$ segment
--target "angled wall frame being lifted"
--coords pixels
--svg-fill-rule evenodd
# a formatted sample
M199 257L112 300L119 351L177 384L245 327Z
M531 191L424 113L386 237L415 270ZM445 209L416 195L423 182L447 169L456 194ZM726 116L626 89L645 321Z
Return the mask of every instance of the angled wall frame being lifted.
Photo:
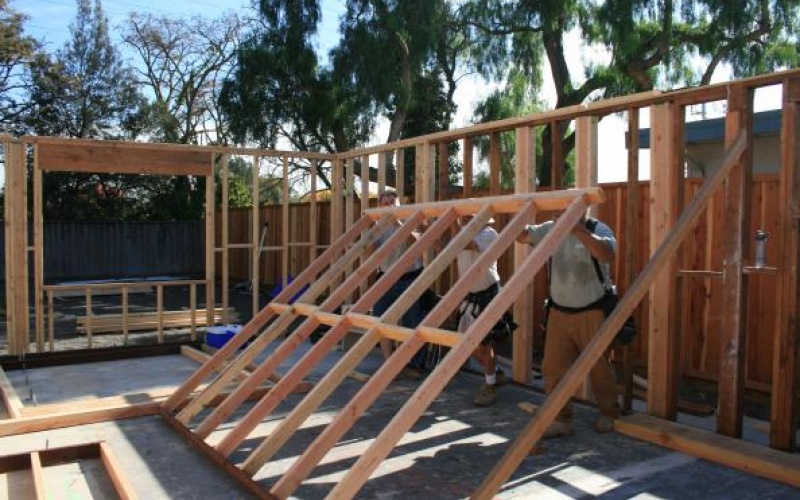
M231 427L213 449L205 443L200 446L218 459L229 457L320 360L354 327L367 330L362 337L248 456L241 467L247 476L254 476L383 337L400 341L400 346L270 490L271 495L286 498L297 488L334 445L380 395L426 342L449 346L451 350L395 418L390 427L368 452L373 467L379 464L457 372L500 317L518 297L590 206L603 200L599 188L583 189L430 203L369 210L280 295L264 309L163 404L163 415L173 425L193 430L194 441L205 440L213 433ZM470 276L485 269L510 247L539 211L564 211L545 239L534 249L468 331L462 334L439 328L468 292ZM405 312L455 259L459 253L490 218L500 213L512 216L495 241L414 330L396 325ZM416 259L435 246L463 214L476 215L437 254L424 271L380 318L369 315L370 308L409 268ZM332 327L282 378L271 391L233 425L223 425L255 389L321 324ZM200 414L210 401L270 344L285 335L284 339L222 403L209 413ZM427 229L371 287L368 279L396 244L409 238L413 230L427 225ZM331 495L341 488L346 498L359 489L373 469L365 468L354 475L350 473ZM368 250L387 226L405 221L389 240L372 254ZM364 284L368 288L344 315L334 312L353 291ZM220 372L204 389L192 394L214 370ZM305 285L310 286L293 304L287 300ZM354 273L347 272L359 259L363 261ZM298 318L303 320L297 328L291 327ZM327 291L327 297L317 306L317 301ZM242 352L237 351L251 340Z

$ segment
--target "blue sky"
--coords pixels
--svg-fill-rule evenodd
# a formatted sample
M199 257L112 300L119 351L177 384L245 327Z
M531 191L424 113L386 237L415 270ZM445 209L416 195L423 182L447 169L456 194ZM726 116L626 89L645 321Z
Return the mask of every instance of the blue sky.
M227 12L234 11L244 16L255 15L249 0L169 0L165 1L141 0L101 0L101 4L110 24L113 39L119 43L119 28L126 20L130 12L139 12L176 17L188 17L199 16L211 18L217 17ZM69 25L75 17L78 3L74 0L10 0L11 7L30 16L25 26L26 32L45 42L48 51L53 52L62 46L69 36ZM325 52L336 43L338 36L338 19L343 11L343 3L333 0L322 0L323 23L319 31L319 48Z

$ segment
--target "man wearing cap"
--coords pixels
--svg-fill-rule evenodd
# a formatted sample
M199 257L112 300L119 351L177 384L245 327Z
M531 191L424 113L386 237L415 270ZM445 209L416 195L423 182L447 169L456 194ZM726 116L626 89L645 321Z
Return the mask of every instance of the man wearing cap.
M497 268L497 264L495 260L483 273L476 275L468 294L458 309L458 332L465 332L473 322L500 290L500 279ZM480 363L483 369L485 381L480 388L474 400L475 406L487 406L495 403L497 396L496 387L506 381L504 373L496 368L496 356L494 350L494 345L506 331L496 328L489 332L472 354L473 358ZM494 223L494 218L488 220L486 225L477 233L466 247L459 254L457 260L457 267L459 276L465 276L471 266L479 257L498 237L496 230L490 225ZM472 214L463 216L461 222L462 226L466 225L472 218Z
M422 260L418 258L375 304L373 308L373 316L381 317L422 272L423 268ZM420 378L424 375L426 354L424 346L414 356L402 373L411 378ZM411 306L401 318L400 325L409 328L415 328L424 318L424 311L418 299ZM393 264L401 257L413 241L411 239L396 246L385 260L379 265L379 276L390 269ZM392 190L386 190L379 195L378 202L379 207L390 207L399 206L398 194ZM379 236L374 245L373 250L386 243L393 234L402 226L399 221L394 225L392 225ZM381 350L384 358L388 359L392 352L392 341L384 338L380 342Z

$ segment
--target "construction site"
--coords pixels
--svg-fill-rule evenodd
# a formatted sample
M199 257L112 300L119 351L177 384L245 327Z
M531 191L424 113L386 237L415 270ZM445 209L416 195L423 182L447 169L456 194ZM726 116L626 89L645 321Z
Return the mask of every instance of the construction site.
M800 71L794 70L695 88L638 94L466 127L334 155L287 151L68 139L34 136L0 136L5 172L5 328L0 337L0 498L282 498L314 499L473 498L800 498L800 457L798 453L798 238L800 234ZM48 275L47 256L56 253L91 262L95 251L50 243L43 213L43 178L53 172L116 173L205 178L204 219L194 232L204 275L163 276L156 263L168 252L188 252L176 235L159 235L152 265L135 278L94 275L90 281L61 282ZM618 245L611 271L621 299L559 384L546 395L541 376L542 319L549 259L587 212L614 228ZM242 209L228 208L227 179L232 158L276 166L283 174L281 203ZM498 358L509 379L492 407L475 407L472 398L483 380L469 357L507 310L518 326ZM627 182L599 184L599 121L613 114L626 119ZM608 355L616 371L622 415L614 421L614 432L599 435L591 426L597 415L587 374ZM452 319L475 277L497 260L503 287L465 332L458 332ZM332 179L328 198L290 201L289 167L299 163ZM499 235L462 277L454 270L458 254L491 219ZM558 139L550 143L553 189L537 187L535 158L541 130L549 128ZM419 258L424 268L383 315L373 314L373 307ZM570 400L575 411L575 434L547 441L542 436ZM429 290L439 296L418 327L401 327L401 317ZM516 242L527 225L555 219L547 236L536 247ZM574 186L565 184L562 136L574 130ZM764 113L753 110L761 90L780 91L781 108ZM377 271L390 252L414 231L425 229L389 269ZM722 119L690 121L691 108L713 104L725 108ZM402 376L408 362L421 350L428 361L422 378ZM379 207L371 193L391 189L401 196L400 206ZM615 345L615 336L630 317L638 330L631 344ZM447 169L455 150L463 167L463 183L452 186ZM476 170L488 168L488 189L473 186ZM476 143L488 143L488 165L476 161ZM402 222L388 242L373 250L379 235ZM386 360L377 347L386 338L397 347ZM259 168L253 168L252 197L259 200ZM309 175L310 193L320 191L318 175ZM641 180L640 162L646 156L650 179ZM500 170L504 158L512 158L513 172ZM92 247L114 247L96 236Z

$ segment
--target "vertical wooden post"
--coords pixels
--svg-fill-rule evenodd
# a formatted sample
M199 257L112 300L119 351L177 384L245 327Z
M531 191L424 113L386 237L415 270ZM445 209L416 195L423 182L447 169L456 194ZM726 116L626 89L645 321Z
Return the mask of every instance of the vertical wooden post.
M532 358L535 328L538 309L534 301L533 280L523 290L514 305L514 319L518 326L513 336L513 379L518 382L528 384L532 383ZM521 194L536 191L535 140L532 128L525 126L516 129L516 149L515 194ZM514 270L520 269L526 260L531 250L530 245L517 243L514 247Z
M634 274L638 271L636 263L639 240L638 234L639 228L639 125L639 108L630 108L628 112L628 128L629 134L627 184L627 196L625 214L625 248L623 270L627 290L635 278ZM630 411L632 407L633 374L635 349L632 343L624 348L623 375L624 381L623 404L623 411Z
M251 226L250 230L252 243L250 256L251 260L251 285L252 315L255 316L259 309L260 263L260 251L262 243L261 236L260 207L260 157L253 154L252 159L251 186L251 196L253 202L251 212Z
M726 181L726 210L723 229L723 275L720 341L720 363L717 429L720 434L740 438L742 430L746 342L745 328L747 313L746 297L748 279L743 270L751 236L747 234L749 228L752 181L752 91L742 86L729 86L725 135L726 147L730 146L740 132L744 129L747 140L747 149L732 169Z
M157 318L157 338L159 344L163 344L164 340L164 321L163 312L164 314L163 305L163 284L158 284L156 287Z
M55 336L54 331L54 297L52 291L48 291L47 293L48 315L47 313L48 321L48 331L49 349L51 352L55 350L54 341Z
M123 285L121 298L122 304L122 318L123 340L123 345L127 345L128 338L129 332L129 289L127 285Z
M282 158L282 173L283 177L282 190L282 227L281 231L282 239L282 283L283 287L287 286L289 279L289 265L291 248L290 245L290 223L289 210L290 206L289 187L289 159L285 154Z
M331 232L329 241L334 243L344 233L343 212L343 208L342 204L344 200L342 190L342 181L344 168L342 159L338 158L333 160L331 183Z
M490 136L489 168L490 168L489 176L490 186L490 195L495 196L500 194L501 186L500 174L502 162L500 136L500 132L492 132Z
M43 206L42 173L38 161L38 146L34 144L33 153L33 181L32 185L33 193L33 248L34 270L35 324L37 352L42 352L44 348L44 323L43 306L44 296L43 292L44 276L43 237Z
M396 167L396 191L402 204L405 202L405 193L406 189L405 159L405 148L401 148L395 151Z
M677 371L679 355L679 339L675 330L670 327L675 307L675 282L676 260L672 255L658 275L650 289L648 376L647 408L649 414L666 419L674 419L677 411ZM651 107L651 191L650 246L652 254L661 246L675 225L678 217L678 195L683 144L682 119L677 111L682 108L671 102Z
M93 342L93 315L92 292L91 288L87 286L85 289L85 294L86 326L87 344L87 348L91 349Z
M5 215L6 259L6 281L8 344L9 354L21 354L29 351L28 282L27 235L25 147L23 143L7 141L5 145L6 163Z
M435 198L438 200L446 200L450 198L449 187L449 157L448 142L443 141L438 144L438 164L439 172L438 193Z
M472 196L473 182L473 169L474 145L472 136L468 136L463 139L463 175L464 197L468 198Z
M800 214L800 177L797 172L800 159L800 142L798 138L800 115L800 79L785 81L783 87L783 100L781 140L780 197L779 232L778 236L779 256L777 282L779 308L777 326L774 336L771 407L770 446L782 450L791 451L796 447L798 363L798 333L797 312L799 291L797 269L800 252L800 222L798 218Z
M221 161L221 218L220 222L221 230L221 240L220 244L221 250L221 292L222 306L223 310L227 310L229 303L229 296L228 292L229 288L230 267L229 256L229 205L229 155L223 155ZM163 341L159 339L159 344Z
M432 201L434 174L433 164L435 160L434 151L434 147L431 143L427 142L416 146L415 195L415 203L424 203Z
M195 283L191 283L190 286L189 309L190 309L190 324L191 340L196 342L197 336L197 321L196 317L197 305L197 287Z
M315 260L318 254L319 238L319 232L318 228L319 224L318 201L317 197L318 181L318 177L317 173L322 164L322 160L310 160L312 165L310 180L310 188L312 195L310 200L309 235L310 248L309 253L309 264Z
M563 146L562 142L563 136L561 123L557 121L550 122L551 138L551 181L552 189L560 189L564 188L563 181L564 163Z
M597 129L598 122L595 116L581 116L576 119L576 152L575 175L575 184L578 189L597 186L598 172L598 163L597 158L598 152ZM590 400L592 396L590 381L588 375L574 396L586 400ZM587 211L593 216L597 215L597 205L590 205Z
M205 291L206 313L206 324L210 326L214 324L215 292L216 266L215 205L215 156L213 152L210 154L211 172L206 178L205 208L206 250L206 276Z

